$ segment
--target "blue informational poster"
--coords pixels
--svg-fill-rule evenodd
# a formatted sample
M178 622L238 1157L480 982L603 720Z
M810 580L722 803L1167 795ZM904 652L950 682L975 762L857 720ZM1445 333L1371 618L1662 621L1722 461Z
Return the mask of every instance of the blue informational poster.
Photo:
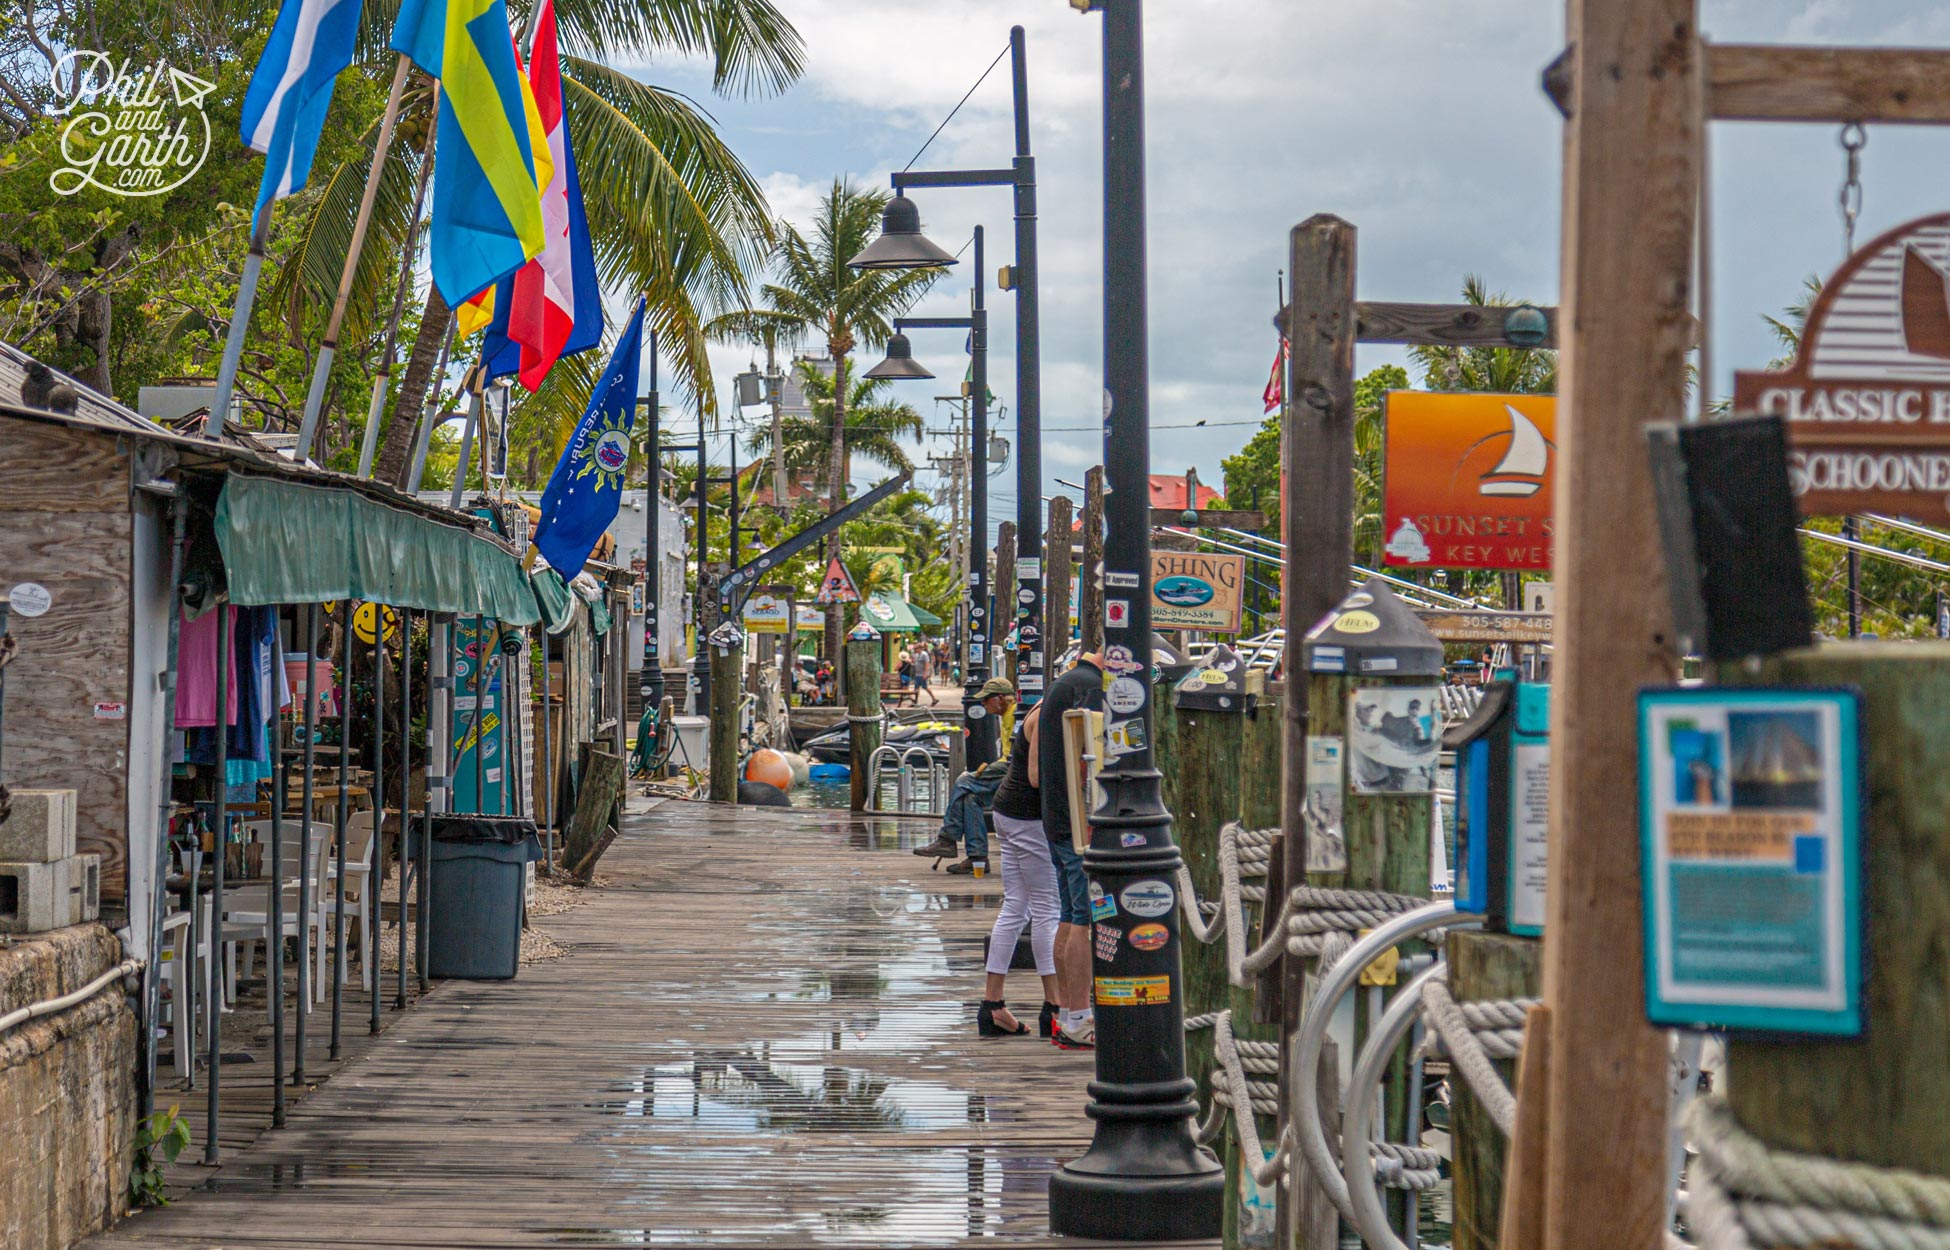
M497 663L494 646L496 623L463 616L456 619L453 628L453 687L451 740L454 744L453 811L459 812L499 813L503 811L503 744L506 740L501 693L501 663Z
M1847 689L1701 687L1642 691L1639 730L1647 1015L1654 1024L1855 1037L1862 1029L1860 695Z

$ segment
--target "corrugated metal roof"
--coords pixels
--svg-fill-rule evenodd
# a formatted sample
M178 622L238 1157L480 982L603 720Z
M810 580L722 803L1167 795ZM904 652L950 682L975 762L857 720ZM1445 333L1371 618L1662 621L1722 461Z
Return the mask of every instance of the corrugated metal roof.
M73 388L77 396L77 405L73 416L82 422L114 428L133 429L151 433L163 432L160 426L111 398L50 367L56 378ZM0 403L24 405L22 386L27 377L27 368L36 359L10 343L0 342Z

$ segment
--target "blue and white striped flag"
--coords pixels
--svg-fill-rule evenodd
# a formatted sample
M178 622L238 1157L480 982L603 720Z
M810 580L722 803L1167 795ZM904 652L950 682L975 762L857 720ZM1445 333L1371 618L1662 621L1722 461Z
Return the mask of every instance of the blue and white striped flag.
M360 12L360 0L283 0L273 31L256 68L243 103L239 132L244 143L267 157L253 221L273 201L305 187L337 75L351 63Z

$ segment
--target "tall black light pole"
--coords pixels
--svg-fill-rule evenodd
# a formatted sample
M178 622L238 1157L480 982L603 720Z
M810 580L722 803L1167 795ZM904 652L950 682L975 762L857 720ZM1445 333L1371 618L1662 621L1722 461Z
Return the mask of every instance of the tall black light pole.
M898 172L891 177L896 196L884 211L882 235L848 263L854 268L905 269L953 265L956 257L921 236L918 211L904 193L908 188L1006 186L1013 188L1016 264L1003 272L1003 287L1015 293L1017 328L1017 586L999 588L998 600L1012 601L1018 629L1018 682L1024 709L1041 700L1044 684L1040 632L1043 620L1041 480L1040 359L1035 161L1030 148L1025 32L1020 25L1010 31L1015 153L1010 169ZM976 441L977 460L986 457L985 434ZM998 639L1008 633L999 619L993 632Z
M1107 605L1124 601L1124 611L1106 611L1106 669L1115 679L1108 703L1136 710L1112 715L1106 725L1105 803L1090 816L1092 841L1083 858L1093 886L1116 905L1115 917L1096 921L1100 937L1093 950L1097 1080L1090 1087L1095 1134L1089 1151L1051 1176L1050 1229L1055 1234L1138 1241L1218 1237L1222 1226L1223 1168L1193 1137L1196 1086L1185 1074L1181 964L1174 880L1181 863L1152 755L1147 299L1141 0L1071 0L1074 5L1104 13L1104 451L1108 485L1104 579ZM1156 922L1168 928L1164 945L1141 951L1120 936L1108 960L1101 930Z
M653 722L665 693L660 657L659 619L661 562L660 531L661 467L659 399L657 365L657 336L654 329L649 331L649 381L645 432L647 469L646 478L645 612L640 685L643 708Z
M935 377L914 359L905 329L967 329L970 338L971 376L970 536L966 600L968 626L964 668L964 706L968 767L973 770L998 758L998 726L982 706L979 693L988 676L992 656L987 568L987 504L985 451L987 439L987 325L984 288L984 230L976 226L973 244L975 276L970 313L967 317L897 317L885 359L864 374L867 379L904 380Z

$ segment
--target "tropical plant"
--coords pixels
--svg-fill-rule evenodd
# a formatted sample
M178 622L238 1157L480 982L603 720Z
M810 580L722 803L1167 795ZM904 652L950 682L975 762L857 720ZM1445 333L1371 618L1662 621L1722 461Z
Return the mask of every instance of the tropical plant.
M165 1166L174 1162L191 1143L190 1125L180 1114L180 1106L172 1105L166 1110L157 1111L139 1121L132 1147L131 1167L128 1182L128 1200L132 1207L168 1205L165 1188Z
M921 414L909 404L888 399L889 383L879 379L865 379L852 383L844 410L844 458L842 480L851 479L851 462L855 456L888 470L912 469L912 460L901 446L903 435L918 442L925 428ZM831 470L829 454L834 420L833 379L810 362L800 361L795 366L812 413L811 418L785 417L779 422L784 463L788 471L817 470L822 483L828 481ZM748 446L755 456L770 456L774 440L769 426L760 426L750 436Z
M1436 346L1411 346L1408 357L1422 374L1421 384L1426 390L1538 394L1555 393L1558 353L1549 349ZM1525 303L1488 290L1480 276L1471 274L1464 277L1462 292L1464 304L1482 307L1514 307Z
M827 477L829 513L842 507L847 487L847 402L853 394L847 367L855 349L880 350L892 332L892 320L912 306L943 273L938 269L894 271L851 269L847 263L873 240L888 195L855 187L837 178L822 201L809 238L790 224L784 228L772 265L773 279L759 288L764 305L739 308L715 319L704 328L707 336L722 341L761 341L768 335L784 346L812 339L822 340L834 367ZM839 611L828 609L825 646L828 659L839 662ZM840 537L837 533L827 543L830 557L839 555Z

